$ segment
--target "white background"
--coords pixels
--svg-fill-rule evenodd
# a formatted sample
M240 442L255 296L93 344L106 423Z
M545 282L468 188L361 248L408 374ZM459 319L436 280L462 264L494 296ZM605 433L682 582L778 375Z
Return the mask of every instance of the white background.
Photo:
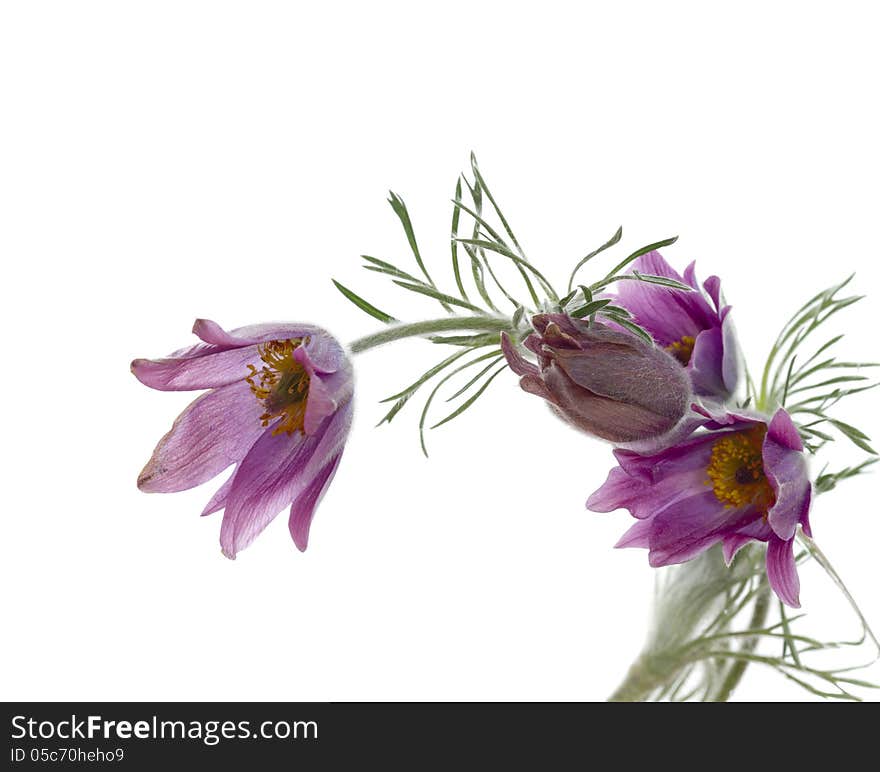
M412 258L385 198L388 187L405 195L427 260L448 287L449 197L472 148L532 260L562 282L574 260L626 225L619 253L676 233L682 238L664 254L680 268L696 257L701 276L720 274L753 368L761 363L772 335L801 301L853 270L867 299L847 315L846 356L877 360L878 268L877 18L871 3L606 4L445 2L434 12L414 3L5 3L0 20L0 206L3 276L3 533L0 677L3 699L381 700L602 699L614 688L643 639L653 579L644 552L611 549L629 515L587 513L583 503L610 467L609 448L567 429L505 372L471 411L430 436L431 460L418 452L416 403L378 430L379 399L406 385L438 358L439 350L420 340L357 358L357 416L343 464L316 517L307 554L295 551L282 516L234 563L219 553L219 516L197 516L219 481L176 496L141 495L134 481L156 442L192 395L149 391L130 376L129 360L186 346L194 317L210 317L229 327L275 319L317 321L347 342L380 326L335 294L332 275L402 318L436 315L436 310L358 268L362 251L404 263ZM877 475L857 479L816 502L814 533L876 625L880 625L876 544L880 536ZM838 595L818 573L804 571L802 599L817 631L832 637L853 632ZM773 673L753 670L736 696L741 699L803 699L806 695ZM840 413L878 436L877 397L868 394ZM841 443L838 465L859 458Z

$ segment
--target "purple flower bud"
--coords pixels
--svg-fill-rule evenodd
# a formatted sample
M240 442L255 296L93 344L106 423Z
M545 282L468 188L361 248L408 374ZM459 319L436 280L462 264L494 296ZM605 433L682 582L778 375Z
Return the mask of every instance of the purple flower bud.
M537 356L537 365L524 358L507 335L502 334L502 349L511 369L521 377L520 384L524 390L545 398L560 416L579 429L617 444L642 442L666 435L682 423L689 412L691 388L687 373L671 355L643 341L631 333L575 319L563 314L538 314L531 319L535 332L524 340L523 345Z

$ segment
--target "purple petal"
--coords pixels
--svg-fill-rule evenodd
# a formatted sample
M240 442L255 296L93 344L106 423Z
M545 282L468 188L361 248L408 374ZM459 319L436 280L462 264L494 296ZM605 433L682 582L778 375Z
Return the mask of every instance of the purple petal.
M775 534L782 540L790 540L794 535L798 523L807 517L810 503L811 488L807 470L806 460L803 453L790 447L793 439L800 440L795 430L794 439L788 434L787 425L791 421L781 408L772 420L763 444L762 455L765 474L775 494L775 502L768 512L768 521ZM777 431L772 430L775 422ZM783 440L786 444L780 444L779 439ZM782 420L776 421L780 415Z
M601 513L611 512L617 509L627 508L628 503L646 494L650 487L643 481L628 474L618 466L611 469L604 484L589 496L585 507L591 511Z
M767 573L770 585L778 597L787 605L794 608L800 608L799 593L800 586L793 549L793 539L785 540L772 537L768 543L766 561Z
M620 304L632 313L636 322L647 330L661 346L668 346L686 336L696 337L702 330L718 325L717 316L699 291L686 292L638 281L618 281L616 293ZM659 252L653 251L637 259L631 269L640 273L662 276L682 282L682 278L662 257Z
M203 510L200 516L206 516L214 513L222 509L226 506L226 500L234 482L235 470L233 472L218 490L216 491Z
M796 427L787 412L783 408L779 408L774 415L769 423L767 436L780 445L794 451L803 452L803 446L802 441Z
M739 346L732 318L728 312L731 306L727 306L722 312L723 320L721 325L723 356L721 365L722 377L727 394L731 395L735 393L739 382L740 360Z
M248 384L243 381L216 389L199 397L186 408L175 421L173 427L160 441L138 479L138 487L145 492L174 492L192 488L212 478L230 465L242 459L263 431L260 418L264 408L251 392Z
M255 346L225 350L200 344L200 353L191 355L184 351L182 356L154 360L144 359L136 359L131 364L132 373L143 383L152 388L165 391L186 390L195 390L221 387L244 379L249 373L247 365L259 361L259 354Z
M687 561L720 540L723 532L732 530L760 516L752 510L729 508L720 503L712 491L709 490L676 502L650 521L655 525L652 529L649 560L653 567Z
M629 528L617 542L614 546L616 548L648 548L652 524L650 520L639 520Z
M714 396L721 398L728 396L728 392L723 377L724 347L722 331L720 327L713 327L700 332L696 337L691 358L687 368L690 372L696 394Z
M550 390L541 378L537 375L532 375L526 374L520 380L520 387L527 392L543 398L552 404L558 405L558 401L556 397Z
M316 367L311 358L314 351L302 345L294 351L293 358L308 372L310 380L304 420L304 432L308 435L316 432L322 421L336 410L338 405L350 399L353 392L353 377L350 363L346 360L340 362L340 370L322 373L321 369Z
M317 506L335 474L341 457L341 453L320 471L306 488L294 501L292 505L288 524L292 539L300 552L307 549L310 526Z
M279 322L250 325L235 329L227 332L215 322L205 319L197 319L194 325L193 332L205 341L217 345L231 347L240 347L258 344L273 340L281 340L310 337L314 336L325 338L331 337L326 331L319 327L312 324Z
M539 375L539 370L537 366L526 359L521 355L506 332L501 332L501 348L504 355L511 370L518 375L522 376L527 375Z
M334 415L326 420L313 435L308 436L303 433L272 435L270 428L259 438L239 466L227 501L221 528L221 543L225 556L232 558L250 544L277 514L301 495L330 460L341 453L351 424L352 406L350 401L340 407Z
M703 285L704 288L715 306L716 312L720 313L721 309L720 300L720 278L714 275L707 278Z
M586 504L591 511L608 512L620 508L628 509L634 518L641 519L659 516L668 507L685 498L690 497L705 490L706 471L704 467L669 475L654 484L649 484L639 477L632 477L620 468L611 470L605 484L592 495Z
M706 470L710 460L712 446L723 434L705 434L700 436L694 437L650 455L644 455L627 450L615 449L614 454L620 465L627 473L653 483L669 475L699 469Z
M722 542L722 551L724 560L727 565L730 565L736 553L747 544L754 540L752 537L741 533L733 533L724 536Z

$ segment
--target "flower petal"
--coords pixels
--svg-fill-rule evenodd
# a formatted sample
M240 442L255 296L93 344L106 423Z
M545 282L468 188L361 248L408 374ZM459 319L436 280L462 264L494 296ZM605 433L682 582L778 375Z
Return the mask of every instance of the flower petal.
M787 605L794 608L800 608L799 593L800 585L793 548L793 539L785 540L777 538L771 538L768 544L766 560L767 573L770 585L778 597Z
M206 516L214 513L222 509L226 506L226 500L234 482L235 470L233 472L218 490L216 491L203 510L200 516Z
M752 537L738 532L724 536L722 542L722 551L724 560L727 565L730 565L736 553L747 544L754 540Z
M263 431L260 418L263 408L250 391L248 384L242 381L219 388L197 398L177 418L172 428L160 441L138 479L138 487L145 492L174 492L192 488L214 477L230 465L242 459Z
M249 374L248 365L260 360L256 346L223 350L200 344L199 354L191 354L184 351L182 356L151 360L147 359L136 359L131 364L132 373L144 384L152 388L165 391L194 390L222 387L244 379Z
M738 387L741 364L741 359L738 342L732 318L728 312L731 306L727 306L722 312L723 320L721 325L723 354L721 366L723 382L728 395L733 395Z
M728 395L727 387L723 378L724 346L722 329L718 326L701 331L696 338L691 358L687 368L690 372L696 394L714 396L722 398Z
M220 539L224 554L231 558L251 543L276 515L304 492L329 461L341 453L351 424L352 406L350 401L340 407L334 415L326 419L314 434L308 436L299 431L293 435L282 434L273 436L270 428L259 438L239 466L225 508Z
M537 366L523 357L506 332L501 332L501 348L504 355L511 370L518 375L539 375L539 370Z
M797 429L790 416L785 409L779 408L773 416L768 426L767 436L780 445L794 451L803 452L803 444Z
M765 474L775 494L775 502L768 512L768 521L775 534L782 540L789 540L794 536L797 524L807 519L811 495L811 488L804 453L792 446L800 443L800 438L787 413L780 408L771 421L764 439L762 452Z
M717 325L716 317L708 303L699 290L687 292L633 280L617 282L616 291L618 302L632 314L636 322L650 333L661 346L668 346L685 336L696 337L700 331ZM636 259L631 270L644 274L656 275L682 282L682 278L656 250Z
M304 430L307 435L315 433L323 420L335 411L342 402L350 400L353 392L353 375L350 363L343 358L335 370L329 372L315 365L311 357L315 350L305 346L300 346L293 352L293 358L305 369L309 376L309 388L304 419Z
M292 503L288 526L291 536L295 544L300 551L305 551L307 547L310 527L316 508L335 474L341 457L341 452L318 473L307 487Z
M658 516L668 507L683 499L703 490L703 484L706 478L705 467L669 475L653 484L648 484L641 478L628 475L622 468L612 469L605 484L588 499L587 506L590 510L598 512L609 512L619 508L628 509L634 518L643 519Z
M629 528L617 542L614 546L616 548L648 548L649 544L652 525L651 520L639 520Z
M694 557L721 539L724 532L732 530L760 516L755 510L727 508L717 500L713 492L709 490L680 500L651 520L654 526L651 533L649 562L653 567L684 562Z
M672 474L701 469L705 472L711 458L711 447L723 434L704 434L684 441L655 453L644 455L629 450L615 449L614 455L620 465L628 474L639 477L647 482L657 482Z
M227 331L215 322L205 319L197 319L193 328L193 332L206 342L212 344L231 348L253 345L273 340L282 340L315 336L320 337L330 337L326 331L319 327L312 324L279 322L250 325Z

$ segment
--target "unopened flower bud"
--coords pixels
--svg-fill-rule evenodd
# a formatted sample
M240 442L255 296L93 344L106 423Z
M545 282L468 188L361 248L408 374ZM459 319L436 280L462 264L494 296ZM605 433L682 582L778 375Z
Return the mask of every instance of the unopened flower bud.
M688 413L691 400L691 385L686 372L670 354L647 343L634 334L597 323L589 323L561 314L538 314L531 319L535 332L527 336L522 345L536 355L537 363L526 360L507 335L502 335L502 349L511 369L521 376L520 385L525 391L544 397L561 417L579 429L617 444L648 440L665 435L674 429Z

